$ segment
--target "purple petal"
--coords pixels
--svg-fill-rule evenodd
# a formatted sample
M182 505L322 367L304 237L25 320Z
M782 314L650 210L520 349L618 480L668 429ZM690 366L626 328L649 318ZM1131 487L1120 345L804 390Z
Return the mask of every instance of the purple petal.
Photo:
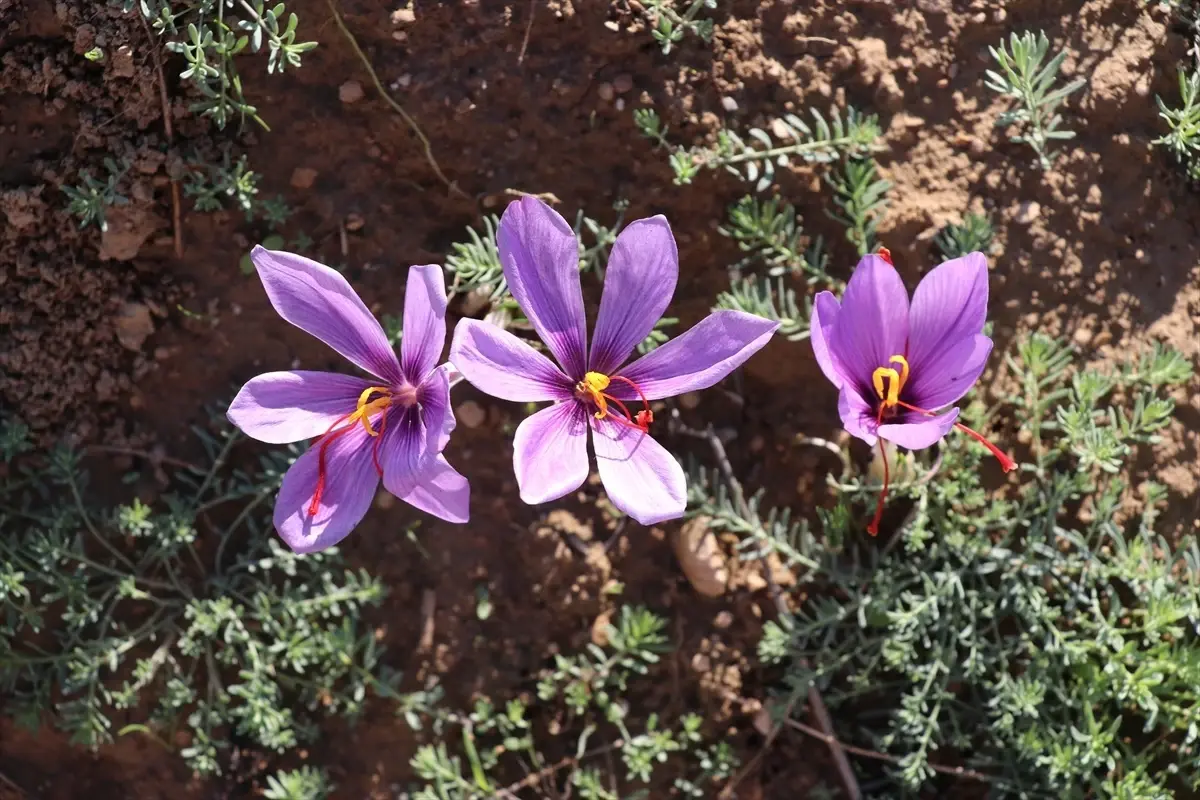
M558 499L582 485L589 472L587 449L587 411L579 402L567 401L541 410L526 418L517 428L514 439L514 468L522 500L530 505Z
M982 331L986 318L988 295L988 281L987 262L982 253L974 252L960 258L945 262L932 270L924 277L914 292L909 319L909 344L907 356L915 377L948 352Z
M450 354L451 363L468 381L482 391L502 399L523 402L568 399L571 395L572 382L551 361L514 335L494 325L476 320L462 319L456 326Z
M386 424L377 441L373 438L374 451L372 459L377 456L385 488L397 497L403 497L428 477L428 473L438 453L429 445L439 439L437 427L429 430L416 406L406 409L394 408L388 411Z
M408 272L403 321L403 336L401 342L401 364L404 374L412 385L419 384L435 367L445 345L447 299L441 266L436 265L412 266Z
M842 386L839 394L838 409L844 428L847 432L871 446L875 445L877 440L876 433L877 424L876 419L876 413L872 407L858 392L854 385L847 383Z
M676 243L666 218L661 215L633 222L623 230L614 243L606 269L604 288L594 334L589 365L590 370L611 375L625 362L638 344L646 338L667 307L673 295L678 276L678 255Z
M399 383L402 376L398 360L380 325L345 279L333 269L301 256L281 251L272 251L257 245L250 254L271 303L282 318L324 342L357 366L389 383Z
M955 424L959 411L955 408L943 414L933 417L922 418L913 422L885 424L878 427L878 436L910 450L918 450L926 448L943 438ZM916 415L909 414L909 419L916 418Z
M322 436L340 419L354 411L360 394L372 384L365 379L333 373L310 371L284 371L258 375L245 384L234 399L227 412L228 419L247 435L260 441L275 444L289 443Z
M443 456L439 455L423 480L411 491L400 498L418 509L448 522L457 523L465 523L469 521L469 507L470 491L469 482L450 465Z
M602 482L612 504L644 526L682 517L686 507L687 494L684 471L676 459L652 437L645 433L614 423L610 419L597 420L592 417L588 419L593 431L593 445Z
M709 387L721 380L769 342L779 323L739 311L721 310L713 313L682 335L671 340L621 370L622 376L638 384L647 400L659 399ZM609 392L623 400L636 398L637 394L622 382L613 381Z
M370 439L360 424L331 440L325 450L325 476L320 502L315 515L308 514L317 484L321 445L313 446L295 462L284 476L274 511L274 524L280 536L293 551L301 554L318 551L333 546L346 537L365 515L372 502L379 481L370 458Z
M510 204L503 215L497 233L497 244L505 278L512 294L540 337L544 341L568 375L581 379L586 369L587 338L585 314L579 276L579 255L577 239L570 225L556 212L540 200L526 196Z
M456 425L456 420L451 407L449 395L451 374L456 374L447 363L433 370L421 385L418 396L421 407L423 420L430 435L428 447L438 453L444 450Z
M936 360L925 363L922 369L913 371L904 393L911 403L931 411L938 410L959 400L973 386L985 369L993 344L991 339L981 334L975 334L939 356Z
M829 341L838 316L842 308L831 292L823 291L816 296L811 317L810 330L810 337L815 357L822 371L835 387L840 389L845 379L841 366L830 352Z
M871 376L876 368L889 366L889 359L894 355L905 356L908 337L908 297L904 285L895 268L878 256L868 255L860 261L845 290L840 311L827 343L834 358L841 366L848 380L853 380L863 392L870 388Z

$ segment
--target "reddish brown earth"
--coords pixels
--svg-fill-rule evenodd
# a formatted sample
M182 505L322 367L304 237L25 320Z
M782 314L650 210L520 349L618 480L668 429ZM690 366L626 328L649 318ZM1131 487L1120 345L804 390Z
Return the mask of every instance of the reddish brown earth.
M237 261L266 231L234 213L199 214L183 203L181 260L174 256L170 177L182 157L229 145L263 175L262 195L283 194L296 211L285 232L309 234L316 255L339 265L376 312L399 313L405 266L439 261L481 214L500 210L513 190L554 194L569 217L579 208L608 223L614 199L630 199L629 218L664 212L679 240L682 276L671 312L689 326L709 308L737 251L715 228L745 188L730 176L706 173L692 186L674 186L665 156L635 131L630 110L653 103L679 142L703 141L722 123L742 130L793 110L847 103L880 114L888 135L879 163L895 187L880 233L910 283L937 258L931 235L968 209L991 209L998 233L992 284L998 351L1033 329L1071 338L1086 362L1103 363L1157 339L1195 358L1200 352L1200 199L1151 141L1162 133L1153 95L1173 96L1184 41L1170 33L1163 13L1115 0L1028 0L1012 3L919 0L915 3L739 1L720 11L712 45L690 40L665 57L626 2L417 3L413 20L393 24L390 4L342 0L340 10L383 82L420 126L453 190L440 181L411 130L377 93L323 0L295 1L303 37L321 42L299 71L268 78L247 58L247 89L273 132L219 133L188 114L184 87L166 70L175 141L167 141L152 47L138 20L84 0L0 0L0 343L0 408L18 413L41 437L188 453L188 425L256 372L292 366L339 369L336 355L276 318L256 280L241 275ZM716 734L728 727L745 760L762 747L750 721L775 679L753 664L761 618L774 612L763 591L701 599L681 575L668 540L674 529L628 530L608 558L583 559L555 530L604 536L611 525L593 483L548 514L516 500L509 441L522 411L461 387L455 399L483 405L485 424L457 429L448 456L472 478L475 523L460 527L422 520L423 557L398 533L415 515L384 500L344 548L350 560L382 574L392 592L378 623L409 689L436 673L455 700L520 691L554 645L565 651L587 642L594 622L615 604L599 590L611 579L625 583L624 602L643 602L671 617L676 649L652 708L703 711ZM832 437L838 428L835 405L806 345L776 341L744 370L744 409L712 391L687 416L737 428L730 458L746 481L805 514L820 499L827 462L790 444L796 433ZM192 785L172 754L151 743L124 741L95 756L71 750L57 734L30 735L0 727L0 769L37 798L240 796L255 780L219 788ZM1064 73L1089 79L1089 87L1067 105L1066 126L1080 133L1046 177L993 124L1005 105L982 85L988 47L1010 31L1041 28L1069 52ZM344 797L388 797L388 785L406 779L415 740L404 725L381 707L353 730L334 725L309 758L330 767ZM1181 528L1197 517L1200 384L1178 391L1177 419L1152 454L1158 477L1176 497L1167 519ZM114 154L132 160L130 199L105 236L68 215L59 184ZM817 777L837 785L822 744L784 733L739 796L800 798ZM833 246L835 273L849 274L855 253L823 211L830 199L815 171L801 165L781 176L783 193ZM106 52L128 44L133 64L122 74L80 56L102 38ZM430 592L435 600L432 646L421 651L422 621L414 611ZM475 583L486 583L496 610L486 622L473 614ZM353 79L367 90L357 103L339 101L339 87ZM316 172L308 188L292 187L295 170ZM340 230L353 215L365 223L342 243ZM736 621L725 629L713 623L726 610Z

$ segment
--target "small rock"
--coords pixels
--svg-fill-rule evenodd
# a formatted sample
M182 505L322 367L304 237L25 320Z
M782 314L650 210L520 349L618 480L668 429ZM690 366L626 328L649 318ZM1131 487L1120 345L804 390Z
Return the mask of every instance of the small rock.
M727 610L723 610L717 614L713 621L713 626L718 629L726 629L730 627L733 621L733 614Z
M387 490L377 492L374 501L375 506L379 509L385 511L395 506L396 498Z
M406 73L399 76L396 80L396 86L400 88L405 89L409 87L413 79L411 74Z
M393 10L390 16L391 22L396 25L405 25L415 22L415 10L409 6Z
M591 627L591 639L592 643L599 647L606 647L609 643L608 629L611 623L612 611L607 610L596 617Z
M614 88L611 83L603 82L597 88L597 94L602 101L609 102L614 98L615 94Z
M352 232L361 230L365 225L365 219L359 214L355 213L351 213L346 216L344 224L347 231Z
M700 397L698 392L688 392L678 397L679 404L684 408L688 410L693 410L699 406L700 402Z
M404 31L400 30L392 31L392 38L396 41L401 43L406 41L409 35Z
M342 84L339 88L339 99L346 104L354 104L364 99L365 93L361 83L355 80L351 80Z
M732 113L738 111L738 103L733 97L727 96L723 96L720 101L723 109L728 113Z
M624 94L632 90L634 83L633 77L627 73L622 73L614 78L613 83L613 87L617 94Z
M299 167L293 170L290 182L293 188L305 190L312 187L318 174L317 170L306 167Z
M699 594L710 597L717 597L724 593L729 577L729 573L724 554L720 549L715 536L709 529L709 518L701 516L686 522L673 540L678 561L686 577Z
M1081 327L1075 330L1072 337L1075 343L1081 347L1085 347L1092 341L1093 333L1089 328Z
M1029 224L1035 221L1040 215L1040 204L1035 201L1026 201L1020 205L1014 219L1018 224Z
M145 304L130 302L123 306L115 322L117 337L121 345L132 351L139 351L147 338L154 332L154 328L149 309Z
M455 409L456 419L466 427L472 429L478 428L486 421L486 410L478 403L474 401L468 400L462 403Z
M132 50L127 44L118 48L113 55L111 62L113 76L126 78L134 76L135 72Z
M614 20L608 20L604 23L604 27L609 30L617 33L620 29L619 23Z

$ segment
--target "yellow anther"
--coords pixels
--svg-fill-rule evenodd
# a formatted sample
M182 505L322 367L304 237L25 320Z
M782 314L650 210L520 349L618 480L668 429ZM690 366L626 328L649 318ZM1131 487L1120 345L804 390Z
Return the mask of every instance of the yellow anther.
M578 388L587 394L596 405L598 410L593 414L597 420L605 418L608 412L607 401L603 391L608 388L611 382L609 376L596 372L587 372L580 383Z
M589 392L601 392L608 388L611 382L609 376L596 372L589 372L585 374L583 381Z
M391 403L391 393L388 389L381 387L370 387L361 393L357 403L357 409L350 419L351 423L357 420L361 422L366 432L373 437L379 436L379 432L371 426L370 415L386 409ZM371 402L370 396L375 393L379 393L383 396Z
M889 358L889 363L900 364L900 371L887 367L878 367L872 374L873 385L878 396L883 402L883 408L895 407L899 401L899 395L909 376L910 368L905 356L894 355Z
M901 372L899 378L899 382L901 387L905 385L909 376L910 368L906 358L899 355L894 355L889 358L889 363L897 363L901 365Z

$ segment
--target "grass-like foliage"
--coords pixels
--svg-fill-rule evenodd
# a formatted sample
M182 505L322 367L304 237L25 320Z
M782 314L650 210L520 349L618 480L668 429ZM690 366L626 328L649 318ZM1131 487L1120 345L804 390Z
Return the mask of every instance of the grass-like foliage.
M267 51L267 73L275 73L300 66L302 54L316 47L317 43L296 41L299 18L286 10L284 2L269 4L263 0L109 0L110 4L121 6L125 12L139 12L157 33L167 39L166 49L183 56L184 68L178 77L194 86L202 98L191 107L194 112L209 116L222 128L232 119L248 117L267 127L247 100L235 64L235 57L244 52Z
M837 211L827 212L829 216L845 225L847 238L856 248L860 256L876 251L878 247L876 231L888 204L887 193L892 186L891 182L878 177L878 167L872 159L848 159L843 163L841 173L827 176L827 180L833 190Z
M1200 180L1200 66L1190 71L1182 67L1179 72L1180 97L1178 106L1169 105L1162 97L1157 97L1160 116L1167 126L1168 132L1154 142L1169 150L1192 180Z
M945 259L954 259L975 251L991 254L994 244L994 229L989 215L969 212L964 215L961 223L950 223L943 227L934 238L934 242Z
M122 732L162 733L184 726L189 742L181 753L200 774L220 772L222 753L236 736L267 750L284 751L316 736L313 712L354 717L370 691L389 695L394 677L378 667L381 653L372 631L360 631L360 613L383 598L385 587L368 573L345 570L335 550L299 557L284 549L271 529L269 508L290 458L284 453L269 454L250 472L230 463L242 436L221 419L196 432L207 454L206 467L180 467L173 476L173 489L151 506L138 501L112 509L88 503L88 478L80 452L62 446L45 455L31 453L26 430L12 420L0 425L0 456L7 465L0 479L0 693L8 698L3 711L32 727L52 716L74 742L95 748Z
M755 191L762 192L774 183L777 168L787 166L794 157L809 162L830 162L843 155L861 157L873 152L883 132L875 115L863 114L850 107L843 111L835 106L827 117L815 108L810 110L811 122L793 113L773 121L770 132L760 128L750 128L744 136L724 127L718 131L715 143L688 148L672 144L667 137L668 130L656 111L650 108L634 110L634 121L640 132L667 150L677 186L689 184L703 169L723 169L754 185Z
M128 204L128 198L118 192L118 186L130 167L126 164L122 165L109 158L105 158L103 163L108 176L102 180L96 179L87 168L79 172L80 183L76 186L63 185L62 190L69 198L68 212L80 218L80 228L94 223L102 232L108 229L106 212L108 207Z
M1067 97L1087 84L1082 77L1061 86L1055 86L1067 52L1062 51L1048 59L1049 41L1044 32L1011 34L1009 42L988 48L1001 71L987 70L985 84L991 89L1016 101L1015 106L999 116L996 126L1008 128L1017 125L1019 132L1010 136L1011 142L1028 144L1033 150L1042 169L1049 170L1055 157L1050 151L1051 142L1072 139L1076 132L1059 128L1062 120L1058 110Z
M413 800L479 800L496 797L528 796L554 798L575 796L589 800L612 800L649 796L649 786L671 786L678 797L704 797L732 774L738 763L728 743L706 745L701 732L703 719L690 713L676 720L660 720L656 714L643 715L629 698L654 680L648 675L668 648L665 620L643 608L625 606L606 629L607 645L590 644L580 654L560 655L537 677L535 705L526 694L509 700L501 707L482 697L469 712L450 711L440 706L441 689L432 687L404 698L404 714L411 728L431 733L433 741L420 747L410 763L423 784L412 789Z
M758 532L808 581L807 600L794 617L768 625L759 650L764 661L784 663L789 697L802 697L814 680L840 722L842 740L876 749L879 758L858 760L857 767L875 777L876 797L958 796L970 781L991 798L1113 798L1165 800L1200 786L1200 549L1191 540L1176 544L1163 537L1156 524L1167 491L1150 480L1135 486L1131 466L1139 446L1152 442L1173 416L1167 390L1190 379L1191 367L1179 354L1158 348L1112 371L1072 370L1072 352L1057 340L1034 334L1006 362L1017 390L1000 402L1018 421L1028 446L1018 478L996 494L985 451L964 436L944 440L937 474L894 483L890 517L898 527L890 539L866 541L862 507L874 501L879 485L865 480L836 483L840 502L822 513L820 538L791 523ZM977 424L986 417L977 404L968 409Z
M675 45L682 41L686 33L692 33L704 42L710 42L714 29L713 20L700 16L702 11L711 10L717 8L717 0L691 0L685 3L683 12L677 10L675 0L647 0L644 4L644 12L650 24L653 37L661 45L663 54L670 54Z

